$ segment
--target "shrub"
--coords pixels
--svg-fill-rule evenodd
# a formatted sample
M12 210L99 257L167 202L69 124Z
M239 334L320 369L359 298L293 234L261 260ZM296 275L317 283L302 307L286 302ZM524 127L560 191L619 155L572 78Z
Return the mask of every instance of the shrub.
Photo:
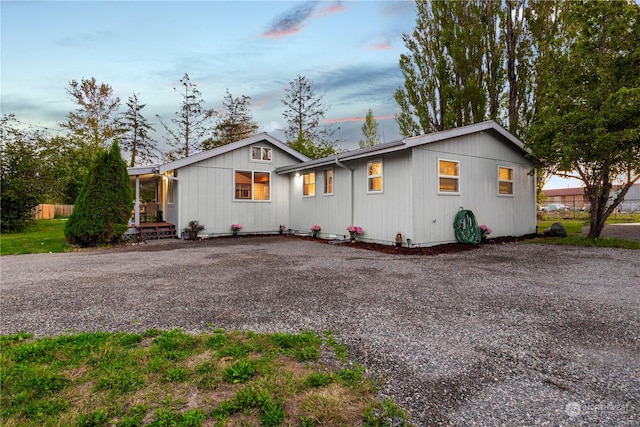
M79 195L76 200L73 212L65 228L65 236L69 243L85 247L120 242L124 233L127 229L132 207L132 195L126 165L121 156L118 144L114 142L109 152L102 151L97 154L92 164Z

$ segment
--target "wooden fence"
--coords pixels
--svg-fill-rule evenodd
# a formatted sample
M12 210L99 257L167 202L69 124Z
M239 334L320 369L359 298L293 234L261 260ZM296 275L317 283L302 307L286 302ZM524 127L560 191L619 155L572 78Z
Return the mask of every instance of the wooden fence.
M73 211L74 205L40 204L33 209L33 215L35 219L51 219L57 217L66 217L70 216Z

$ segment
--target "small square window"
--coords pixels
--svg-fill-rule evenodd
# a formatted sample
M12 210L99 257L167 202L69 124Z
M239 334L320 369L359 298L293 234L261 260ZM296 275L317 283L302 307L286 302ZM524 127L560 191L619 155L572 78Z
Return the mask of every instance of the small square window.
M498 174L498 195L513 195L513 168L499 167Z
M459 193L459 161L439 160L438 166L439 176L439 192L444 193Z

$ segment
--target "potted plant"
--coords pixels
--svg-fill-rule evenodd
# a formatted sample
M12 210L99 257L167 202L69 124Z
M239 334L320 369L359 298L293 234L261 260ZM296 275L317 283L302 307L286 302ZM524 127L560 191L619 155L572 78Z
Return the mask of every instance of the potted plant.
M315 239L316 238L318 237L321 230L321 227L318 225L314 225L311 227L312 235Z
M479 226L479 227L481 235L481 240L484 241L486 240L488 235L492 233L492 231L487 225L483 224Z
M189 239L191 240L196 240L199 232L205 229L205 226L200 224L198 220L193 220L188 223L188 226L184 228L184 232L189 234Z
M231 228L233 236L237 236L238 231L242 229L243 228L242 225L238 224L231 224Z
M363 229L361 227L352 225L346 228L349 233L351 242L355 242L357 236L362 234L363 233Z

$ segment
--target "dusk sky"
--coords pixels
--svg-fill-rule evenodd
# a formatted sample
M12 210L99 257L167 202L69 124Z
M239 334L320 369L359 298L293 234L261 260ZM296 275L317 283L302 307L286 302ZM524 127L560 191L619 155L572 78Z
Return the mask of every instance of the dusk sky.
M326 121L342 128L337 135L346 141L338 148L353 149L362 137L361 128L367 110L371 108L378 122L382 141L391 141L401 137L394 116L399 109L392 95L404 81L398 65L400 54L406 51L401 34L411 32L415 24L415 3L411 1L187 1L1 1L1 107L4 114L15 113L19 121L46 127L55 133L64 117L76 107L65 92L69 81L93 77L112 86L124 109L128 97L136 92L146 107L142 112L158 131L154 136L162 142L164 131L154 115L159 114L167 124L180 106L181 96L174 90L185 73L198 85L208 108L220 109L227 89L234 97L251 96L250 110L260 129L284 141L283 100L290 82L300 75L311 80L317 95L323 95L322 104L327 110Z
M338 149L354 149L362 137L361 128L369 108L377 120L382 143L401 138L395 116L400 110L392 95L405 81L398 66L400 55L407 52L401 35L411 33L415 25L416 10L414 1L127 1L2 1L0 5L1 42L0 109L3 114L14 113L21 122L46 127L53 135L66 133L58 125L76 106L65 92L69 81L92 77L113 87L125 110L127 98L135 93L146 106L142 112L157 130L152 136L165 148L164 130L156 118L158 113L167 124L174 117L182 99L174 89L186 72L202 93L206 108L220 109L227 90L235 97L251 96L250 110L260 129L284 141L283 100L290 82L299 75L310 79L327 112L325 122L341 129L335 135L343 140ZM553 179L546 187L554 188L579 185L578 181Z

